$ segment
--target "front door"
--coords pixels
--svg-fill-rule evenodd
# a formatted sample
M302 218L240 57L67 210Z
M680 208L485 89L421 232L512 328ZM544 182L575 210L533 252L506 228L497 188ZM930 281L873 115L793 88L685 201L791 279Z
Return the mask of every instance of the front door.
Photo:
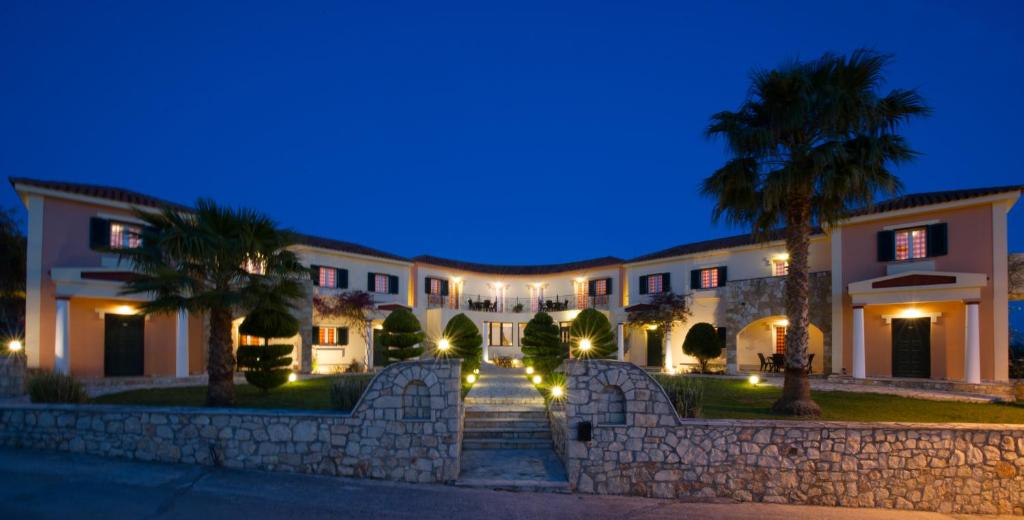
M661 330L647 330L647 366L656 367L660 367L664 364L663 347L663 334Z
M133 376L140 376L144 374L144 328L145 318L141 315L125 315L105 314L104 373L106 377Z
M903 377L926 378L930 377L930 318L898 319L892 319L892 377Z
M379 368L384 367L387 362L387 350L382 341L383 336L382 331L375 328L372 333L373 341L373 366Z

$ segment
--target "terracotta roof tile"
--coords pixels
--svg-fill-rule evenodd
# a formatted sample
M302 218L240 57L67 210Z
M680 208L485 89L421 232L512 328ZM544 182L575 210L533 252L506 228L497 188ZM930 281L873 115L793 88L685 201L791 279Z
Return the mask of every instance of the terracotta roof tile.
M412 257L415 262L442 267L446 267L471 272L504 275L537 275L561 273L621 265L625 261L615 257L605 257L566 263L539 265L501 265L477 263L448 259L427 255Z
M850 217L893 211L928 205L938 204L978 197L1024 190L1024 186L1019 185L1015 186L1003 186L953 190L908 194L884 201L862 209L851 212Z

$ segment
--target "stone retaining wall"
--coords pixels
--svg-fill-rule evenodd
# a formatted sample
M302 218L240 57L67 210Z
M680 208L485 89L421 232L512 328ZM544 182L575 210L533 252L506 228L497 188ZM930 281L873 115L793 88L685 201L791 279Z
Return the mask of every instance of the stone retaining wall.
M135 406L74 405L0 405L0 446L57 450L123 458L265 470L375 478L411 482L449 482L458 478L462 435L461 360L439 361L409 361L389 366L375 377L351 414L239 409L168 408Z
M0 354L0 398L17 397L26 394L25 384L26 372L26 357L21 354L12 354L4 355Z
M565 462L571 488L582 493L621 494L668 498L728 498L741 501L911 509L958 513L1024 513L1024 425L965 425L713 420L680 420L660 385L642 370L628 363L609 361L578 361L567 363L567 401L565 405ZM574 440L579 421L593 421L593 441L584 443ZM612 404L618 391L626 398L624 418Z

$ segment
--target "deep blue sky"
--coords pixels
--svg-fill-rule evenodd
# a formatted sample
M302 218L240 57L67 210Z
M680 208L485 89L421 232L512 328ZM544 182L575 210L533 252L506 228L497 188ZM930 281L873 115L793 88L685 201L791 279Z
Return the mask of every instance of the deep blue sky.
M708 2L622 3L368 2L239 2L47 2L6 0L0 4L0 175L60 179L126 187L187 204L204 195L227 204L257 206L297 230L361 243L405 255L426 253L482 262L545 263L608 255L628 257L674 245L743 231L710 224L710 202L696 196L695 185L725 160L721 144L705 140L701 133L711 113L737 107L745 95L749 70L866 45L895 55L889 87L918 87L936 113L907 127L906 134L923 157L898 171L910 192L1023 183L1024 2L853 2ZM1011 212L1011 250L1024 250L1024 207ZM0 189L0 205L20 207L11 189Z

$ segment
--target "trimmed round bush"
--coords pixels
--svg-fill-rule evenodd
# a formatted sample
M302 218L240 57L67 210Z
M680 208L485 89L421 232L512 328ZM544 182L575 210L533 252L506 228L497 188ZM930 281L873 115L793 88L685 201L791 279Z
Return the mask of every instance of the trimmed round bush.
M683 344L683 352L688 355L694 356L699 360L701 373L706 372L708 361L718 358L722 352L724 344L715 327L708 323L702 322L694 324L688 331Z
M300 324L297 318L287 311L267 308L256 308L250 312L239 326L239 330L241 334L263 338L287 338L296 335L299 331Z
M483 339L475 323L463 313L454 316L446 325L442 337L448 340L452 351L449 357L457 357L462 359L462 373L467 374L480 367L482 360L482 345Z
M585 309L579 313L572 323L570 329L573 357L584 358L614 358L617 354L617 347L610 321L603 313L595 309ZM591 348L587 351L580 351L579 344L582 339L590 340Z
M423 354L423 348L421 344L425 337L418 319L409 309L398 309L391 312L383 323L382 337L381 341L386 350L386 365L414 358Z

